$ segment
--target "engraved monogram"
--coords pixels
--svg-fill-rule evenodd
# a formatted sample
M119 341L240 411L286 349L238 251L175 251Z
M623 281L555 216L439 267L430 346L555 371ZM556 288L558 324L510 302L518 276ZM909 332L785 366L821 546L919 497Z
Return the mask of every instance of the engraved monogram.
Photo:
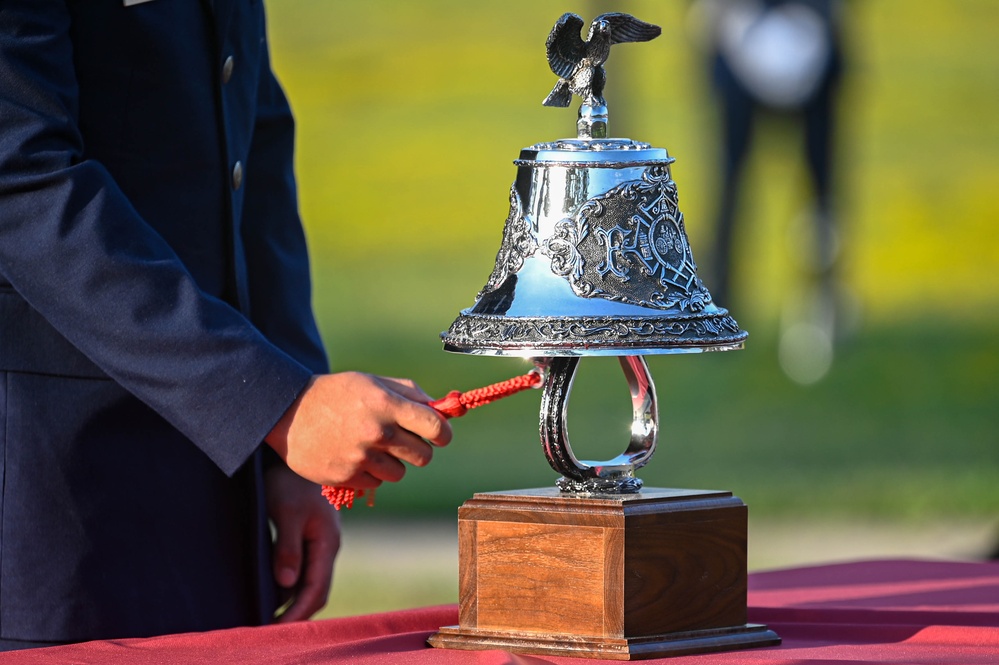
M630 181L586 202L573 218L566 218L556 223L553 233L545 240L542 253L550 258L553 272L567 279L574 292L581 297L596 297L657 309L677 308L692 312L702 311L712 298L696 274L696 268L677 201L677 190L666 166L651 166L644 171L641 180Z

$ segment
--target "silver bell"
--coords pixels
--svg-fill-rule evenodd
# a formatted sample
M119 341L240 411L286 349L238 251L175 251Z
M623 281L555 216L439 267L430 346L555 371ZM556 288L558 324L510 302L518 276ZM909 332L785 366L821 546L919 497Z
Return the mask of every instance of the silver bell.
M747 336L725 309L717 306L696 271L670 167L673 161L665 149L625 138L608 138L603 64L613 43L647 41L659 35L659 28L622 13L599 15L591 25L588 41L580 38L581 17L565 13L552 30L547 45L549 65L560 79L544 104L567 107L574 93L582 98L577 124L577 137L533 145L520 151L516 178L510 190L510 207L494 269L471 307L462 311L442 337L445 350L465 354L530 357L547 374L541 411L541 437L548 463L563 476L557 485L566 492L635 492L642 486L633 471L646 463L656 448L658 417L654 384L642 355L741 349ZM572 453L565 424L566 407L579 356L619 356L632 396L634 419L626 452L608 461L579 461Z
M461 312L443 338L447 351L484 355L541 356L660 354L741 348L747 335L725 309L717 307L697 274L670 170L672 159L664 149L626 139L567 139L522 149L516 179L510 191L510 211L493 271L472 307Z

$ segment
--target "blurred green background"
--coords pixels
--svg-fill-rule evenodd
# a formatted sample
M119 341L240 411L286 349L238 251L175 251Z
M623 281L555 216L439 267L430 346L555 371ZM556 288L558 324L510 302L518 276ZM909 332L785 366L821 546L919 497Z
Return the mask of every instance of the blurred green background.
M659 393L663 432L659 452L641 474L647 485L730 489L747 501L754 515L793 519L994 520L999 534L999 232L999 48L999 4L991 0L867 0L847 3L847 75L841 100L839 183L843 249L841 270L852 326L826 377L808 386L789 380L778 363L777 340L783 310L800 292L800 240L795 222L809 201L797 133L778 121L765 125L759 138L772 148L755 154L742 212L732 313L751 336L743 352L649 358ZM610 92L612 132L668 148L695 257L705 254L718 197L716 114L702 60L686 23L686 1L476 3L456 0L341 2L330 0L270 0L270 29L274 66L288 92L299 123L297 167L302 208L314 261L315 305L335 367L413 378L432 395L484 385L526 371L523 360L452 355L442 352L438 336L484 284L499 245L517 153L524 145L574 135L574 109L548 109L539 104L556 80L544 58L544 40L558 15L571 10L589 19L598 12L620 8L664 27L654 42L616 47L607 67L611 84L629 91L619 106ZM454 423L456 440L425 469L411 470L403 482L379 489L377 510L352 510L346 521L417 515L452 518L472 492L550 485L555 477L543 458L537 433L539 393L528 393L482 409ZM601 459L623 448L630 416L626 389L613 360L586 359L581 366L568 417L574 446Z

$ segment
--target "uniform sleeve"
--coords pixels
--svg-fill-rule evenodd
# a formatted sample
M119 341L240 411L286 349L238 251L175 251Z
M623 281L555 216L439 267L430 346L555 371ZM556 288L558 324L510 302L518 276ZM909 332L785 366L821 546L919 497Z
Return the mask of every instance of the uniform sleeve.
M108 375L155 410L202 449L224 471L231 474L242 465L308 381L313 371L275 345L233 307L203 292L169 245L140 217L103 165L84 158L83 142L78 125L78 86L75 78L69 19L63 3L40 0L4 0L0 19L0 274L25 301Z

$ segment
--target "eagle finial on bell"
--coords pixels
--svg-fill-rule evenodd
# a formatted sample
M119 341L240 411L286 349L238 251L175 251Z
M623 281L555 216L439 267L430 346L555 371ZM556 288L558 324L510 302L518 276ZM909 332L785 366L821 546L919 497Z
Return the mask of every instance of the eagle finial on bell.
M621 13L607 13L597 16L591 23L587 40L582 40L580 31L584 25L583 19L574 13L565 13L558 19L545 44L549 66L560 79L543 102L544 106L568 107L574 94L582 98L577 125L578 138L606 138L608 130L607 110L603 92L606 82L606 74L603 66L610 54L611 46L619 43L648 41L661 35L660 27Z

